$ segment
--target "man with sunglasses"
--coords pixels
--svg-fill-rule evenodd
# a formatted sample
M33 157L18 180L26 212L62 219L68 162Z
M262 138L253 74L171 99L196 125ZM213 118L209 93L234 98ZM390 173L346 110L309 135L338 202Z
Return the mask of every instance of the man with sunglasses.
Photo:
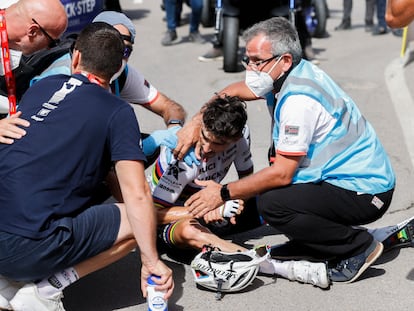
M119 31L123 37L125 46L122 66L111 80L111 88L113 93L130 103L134 104L138 104L162 117L165 123L168 127L172 126L183 125L185 120L186 114L182 106L168 97L160 91L149 82L145 78L140 72L128 64L128 61L133 49L136 33L135 27L131 20L123 13L112 11L103 11L94 18L93 22L105 22L111 25ZM71 57L68 49L63 55L56 51L56 60L46 69L40 74L32 78L31 84L43 78L53 74L70 74L70 67ZM0 127L0 142L5 143L13 143L13 139L18 139L25 133L24 129L15 126L8 132L9 136L2 135ZM72 42L74 39L69 38L62 43L63 49L69 45L66 41ZM29 126L27 121L19 119L24 124L18 124L24 126Z
M223 185L210 181L200 181L196 183L205 188L191 196L185 203L189 211L195 218L234 198L246 199L258 194L258 209L265 221L290 238L295 244L311 254L318 254L320 258L329 258L331 280L335 282L354 282L383 252L383 245L375 240L366 230L354 226L370 223L382 217L390 205L395 185L395 177L390 161L373 128L364 118L354 102L326 73L306 60L301 59L301 50L297 33L287 19L277 17L259 23L246 30L243 36L246 42L246 79L231 85L219 92L247 100L266 98L272 118L272 143L275 153L272 165L240 180ZM179 140L174 152L180 159L190 143ZM178 134L180 138L200 119L198 115Z
M9 7L1 9L6 3L0 3L0 41L3 53L1 51L0 74L0 115L6 115L9 111L9 101L14 106L28 86L25 72L26 68L20 62L22 54L27 57L37 51L47 48L51 48L57 45L59 36L65 31L68 22L65 9L61 2L57 0L41 0L37 1L25 0L21 0L13 3ZM24 135L24 130L17 126L27 126L28 122L19 118L19 113L9 118L0 120L0 142L5 142L5 137L15 138ZM7 40L1 42L1 38L7 38ZM19 71L13 70L20 66Z
M67 16L64 7L60 1L56 0L40 0L36 1L26 0L21 0L1 11L6 21L6 25L9 48L16 50L21 51L23 55L29 55L35 52L48 47L52 47L56 45L56 41L66 29L67 25Z
M183 125L185 120L186 114L183 107L158 90L136 69L128 64L129 57L133 50L133 45L135 40L136 32L135 27L131 20L123 13L111 11L104 11L94 18L93 22L99 21L108 23L114 27L120 32L124 39L125 49L124 58L122 68L118 71L117 75L113 77L111 86L113 93L133 104L138 104L163 118L165 123L168 127L172 126Z

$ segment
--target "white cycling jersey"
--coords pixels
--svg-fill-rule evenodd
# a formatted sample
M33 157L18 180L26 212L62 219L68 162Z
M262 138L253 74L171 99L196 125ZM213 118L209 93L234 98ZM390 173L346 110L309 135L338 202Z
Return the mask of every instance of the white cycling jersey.
M159 94L158 90L150 83L145 78L142 73L133 67L128 65L125 67L126 77L125 84L119 88L119 77L114 83L118 85L114 87L114 94L121 97L124 100L132 104L149 105L155 101ZM50 75L61 74L71 75L71 58L69 52L54 61L51 65L40 74L32 79L31 84ZM120 92L116 89L120 88Z
M128 65L128 72L124 86L120 93L120 97L129 103L145 105L149 105L155 101L159 94L157 89L145 79L145 77L136 69Z
M247 124L243 133L243 137L235 143L230 145L225 151L218 153L212 157L201 162L198 166L194 164L190 166L183 161L179 161L173 160L169 165L167 161L167 148L162 146L160 154L150 174L147 179L152 191L154 202L157 206L164 207L179 206L183 204L187 198L199 190L201 187L194 183L194 179L205 180L212 180L216 182L222 181L233 163L239 175L243 175L253 169L253 163L251 158L250 145L250 134Z

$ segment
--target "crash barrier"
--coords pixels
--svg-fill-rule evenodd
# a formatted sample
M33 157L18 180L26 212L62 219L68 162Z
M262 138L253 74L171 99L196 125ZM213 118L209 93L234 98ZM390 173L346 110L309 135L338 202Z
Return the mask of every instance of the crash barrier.
M68 26L65 34L78 33L87 25L92 22L93 18L100 13L103 9L104 4L104 0L61 0L61 1L65 8L68 18Z

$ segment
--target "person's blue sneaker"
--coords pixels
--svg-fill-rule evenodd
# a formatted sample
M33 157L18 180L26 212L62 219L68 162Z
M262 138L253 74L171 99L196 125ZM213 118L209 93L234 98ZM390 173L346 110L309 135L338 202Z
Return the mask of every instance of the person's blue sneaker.
M337 282L350 283L354 281L371 265L375 262L377 258L381 255L383 251L383 244L374 240L368 248L362 253L353 257L343 260L334 268L329 269L329 274L332 282Z

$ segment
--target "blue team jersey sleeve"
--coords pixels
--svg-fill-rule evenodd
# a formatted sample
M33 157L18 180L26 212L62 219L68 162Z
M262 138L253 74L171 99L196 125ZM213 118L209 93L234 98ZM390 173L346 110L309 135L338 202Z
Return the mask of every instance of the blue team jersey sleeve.
M110 122L108 140L109 138L109 144L111 151L111 160L115 162L121 160L141 160L145 162L146 158L140 146L140 142L141 136L139 126L133 109L128 105L124 105L119 109Z

